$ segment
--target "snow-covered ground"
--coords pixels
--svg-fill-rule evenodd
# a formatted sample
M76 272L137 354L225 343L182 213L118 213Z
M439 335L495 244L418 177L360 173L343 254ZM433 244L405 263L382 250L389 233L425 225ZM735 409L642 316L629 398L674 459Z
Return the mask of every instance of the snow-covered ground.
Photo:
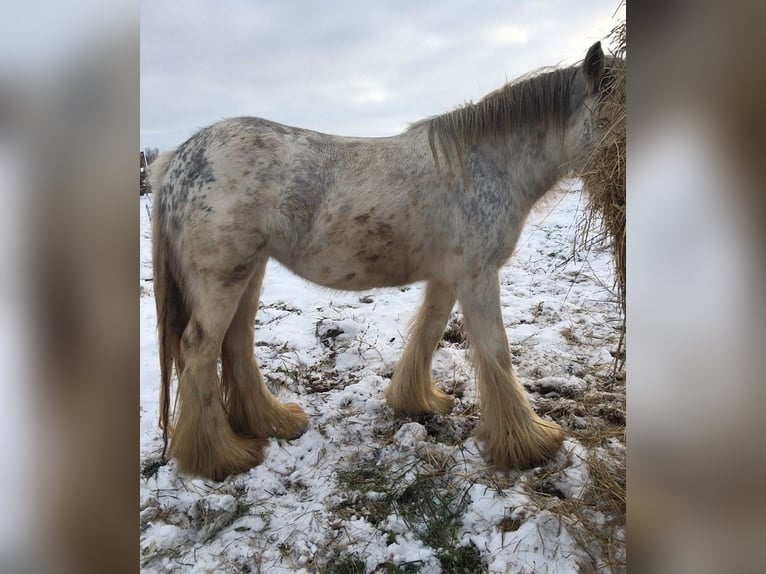
M256 328L256 355L267 383L280 400L298 402L310 417L310 428L301 438L290 441L272 439L264 464L219 483L178 475L174 461L160 465L161 437L158 427L159 371L155 308L151 280L150 198L141 198L141 468L140 487L142 567L144 571L233 572L597 572L617 570L624 559L624 522L609 512L591 470L594 460L624 486L624 382L609 379L619 336L610 253L606 247L583 253L573 251L574 239L584 200L575 181L570 183L531 214L514 255L501 272L503 314L518 373L539 413L555 419L570 432L557 458L541 468L504 475L488 470L471 435L478 419L476 381L466 355L458 307L434 359L434 380L458 398L451 415L411 419L393 413L381 396L403 347L403 338L420 299L422 285L357 293L334 292L305 282L274 262L269 263Z

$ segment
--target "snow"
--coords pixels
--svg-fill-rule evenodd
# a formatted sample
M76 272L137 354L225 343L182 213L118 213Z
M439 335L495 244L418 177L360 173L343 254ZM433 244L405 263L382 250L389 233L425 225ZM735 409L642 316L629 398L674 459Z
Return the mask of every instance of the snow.
M272 440L264 464L218 483L177 474L174 460L159 466L162 439L158 428L159 370L155 311L151 280L150 198L141 200L141 341L140 449L143 472L140 481L142 570L147 572L192 571L316 572L353 556L369 573L390 566L416 565L419 572L442 572L441 549L425 544L423 530L406 517L405 499L390 500L419 485L423 476L434 476L463 493L454 545L476 548L487 572L578 572L592 565L595 559L571 531L572 524L550 508L542 508L530 484L543 472L561 499L581 500L589 494L588 449L570 437L550 466L503 476L488 469L471 434L477 418L476 382L463 344L443 341L434 356L434 379L457 398L451 415L412 419L392 413L381 396L403 347L403 338L421 297L422 285L357 293L331 291L309 284L272 261L268 265L257 323L255 352L266 382L281 402L298 402L310 417L310 429L296 441ZM612 262L607 248L596 249L585 255L572 251L582 200L577 181L570 182L530 216L514 256L501 271L503 316L514 356L514 365L534 404L588 393L595 385L593 373L607 370L617 339L617 309L612 292ZM371 483L344 483L344 476L363 470ZM601 455L624 448L618 441ZM572 416L573 428L583 422Z
M416 422L410 422L402 425L396 432L393 438L395 443L406 448L414 448L419 443L424 441L427 437L427 430L420 424Z

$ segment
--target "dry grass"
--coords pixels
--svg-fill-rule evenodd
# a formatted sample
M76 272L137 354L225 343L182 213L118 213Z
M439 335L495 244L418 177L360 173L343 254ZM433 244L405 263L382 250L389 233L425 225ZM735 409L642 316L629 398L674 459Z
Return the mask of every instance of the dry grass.
M600 382L583 395L539 403L540 409L564 426L572 437L586 448L585 462L589 472L589 481L583 499L563 497L550 484L560 470L554 464L528 482L535 504L557 514L584 548L588 548L597 571L625 572L625 519L626 515L625 384L626 250L626 67L626 22L622 21L609 35L610 52L613 57L609 60L606 98L607 114L611 121L608 132L591 157L587 167L581 175L587 195L585 212L578 226L576 248L585 251L602 244L611 245L615 267L615 284L621 317L620 338L614 354L615 360L610 378L599 376ZM569 342L575 343L574 331L561 332Z
M569 465L569 461L548 466L528 480L527 484L530 495L536 505L557 514L583 548L589 552L597 571L625 572L626 472L625 426L625 380L615 381L602 373L599 382L589 391L573 398L564 397L548 401L538 401L538 409L566 428L569 435L586 449L584 457L589 477L584 495L581 499L564 496L554 486L556 476Z
M622 315L622 336L616 353L615 372L624 365L624 346L626 299L626 122L627 111L626 96L626 22L622 21L609 35L613 58L608 66L606 107L611 123L608 132L592 156L586 169L581 175L587 193L587 206L578 231L578 244L585 250L607 238L612 244L616 273L616 284Z
M625 450L619 451L603 449L588 449L586 459L589 475L589 480L583 499L567 497L558 492L551 479L563 469L556 465L549 466L544 471L528 480L528 491L531 499L537 507L549 510L560 518L571 534L589 554L595 571L616 573L625 572L625 531L626 507ZM603 435L603 441L609 438L607 433Z

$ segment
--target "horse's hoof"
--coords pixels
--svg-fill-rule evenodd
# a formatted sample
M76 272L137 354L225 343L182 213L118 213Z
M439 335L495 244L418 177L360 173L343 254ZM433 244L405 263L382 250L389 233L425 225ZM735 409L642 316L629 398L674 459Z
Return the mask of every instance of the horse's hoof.
M432 384L424 397L418 397L414 399L407 394L399 393L395 391L392 383L384 390L384 394L387 404L394 410L399 413L410 416L419 416L433 414L440 414L445 415L450 413L454 404L454 397L440 390Z
M483 442L482 454L487 461L498 470L507 471L511 469L525 469L540 465L553 457L559 449L564 438L564 431L555 423L544 420L535 415L531 419L521 424L517 423L510 428L495 429L483 425L477 432L477 439Z
M294 439L300 437L307 430L309 422L306 414L303 410L297 403L292 402L282 405L284 412L279 416L280 420L278 424L275 436L280 438L289 439Z
M192 450L172 442L171 447L171 455L177 459L179 472L218 481L222 481L229 475L246 472L262 463L265 457L265 449L268 444L267 440L261 439L240 437L232 433L224 441L206 448L196 445Z

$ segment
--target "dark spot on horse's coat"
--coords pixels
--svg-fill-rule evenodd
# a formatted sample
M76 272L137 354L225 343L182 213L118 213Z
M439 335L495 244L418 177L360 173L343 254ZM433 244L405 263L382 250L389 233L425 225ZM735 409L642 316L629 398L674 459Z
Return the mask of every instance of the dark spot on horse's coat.
M251 170L247 169L243 171L242 174L243 177L247 177L251 172Z
M249 276L251 269L247 265L243 264L239 264L233 268L229 275L224 282L224 286L229 286L233 284L241 281L245 279Z
M350 273L345 276L345 280L349 281L353 279L356 275L356 274L357 273L353 272L351 273Z
M330 268L326 266L322 266L320 269L320 273L323 275L325 275L329 274L330 270Z
M460 256L458 255L462 255L464 251L463 250L462 246L459 246L455 248L454 247L453 252L454 254Z
M215 177L212 168L207 159L207 149L215 130L211 127L200 131L185 142L179 147L173 161L173 167L164 180L170 182L169 190L173 204L178 208L182 208L187 203L189 196L197 197L204 188L215 181Z
M391 225L384 223L379 223L376 228L376 232L378 236L382 239L386 240L390 240L393 236L393 228ZM390 244L390 241L387 241L387 244Z
M269 241L268 237L265 236L259 233L256 233L254 239L253 246L254 244L254 251L259 251L267 245Z
M200 323L195 320L186 327L182 338L186 346L193 349L199 346L204 339L205 333Z
M376 254L373 254L366 257L367 261L373 262L377 261L380 257L380 256Z
M263 138L259 135L255 135L251 141L252 145L255 147L259 148L263 148L267 145Z
M170 184L166 180L161 186L159 190L160 195L159 198L159 204L158 208L159 210L160 216L164 216L168 209L168 196L172 189Z
M361 215L354 217L354 221L355 221L360 224L365 224L369 221L370 217L370 216L369 212L368 214Z

